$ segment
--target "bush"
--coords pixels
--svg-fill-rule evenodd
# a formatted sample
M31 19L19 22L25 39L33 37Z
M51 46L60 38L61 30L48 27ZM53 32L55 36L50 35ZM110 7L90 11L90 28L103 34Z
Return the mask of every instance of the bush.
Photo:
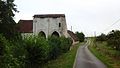
M47 62L52 59L56 59L57 57L63 53L66 53L69 49L71 45L72 44L70 39L69 38L61 37L50 37L47 39L46 39L42 37L34 36L25 38L24 40L20 39L11 41L6 40L6 38L1 35L0 36L0 67L7 68L38 68L42 66L42 64L46 63Z
M31 37L24 39L26 44L25 49L26 47L27 52L25 62L26 66L24 67L30 68L28 67L33 68L38 68L41 64L45 63L46 60L47 62L49 50L49 46L45 38L39 37L35 36L37 37Z
M60 45L60 49L62 53L66 53L70 48L70 47L72 44L72 40L69 38L61 37L60 40L61 44Z
M49 59L55 59L61 54L60 50L60 46L61 42L60 43L60 38L56 37L52 36L54 37L49 37L48 40L48 42L50 46Z
M18 52L13 50L15 49L20 45L15 44L17 45L14 45L15 41L14 44L12 41L8 41L6 38L1 35L0 36L0 67L5 68L12 68L10 67L15 68L21 68L23 65L22 61L18 59L20 59L22 57L19 55L20 56L15 56L15 54L18 54L14 52ZM22 51L20 50L18 53L19 53ZM17 57L21 57L20 58L19 58Z
M6 38L1 35L0 36L0 67L5 67L5 56L6 48L5 50L6 46L4 45L8 45L8 41L5 39Z
M50 46L50 50L49 57L51 59L56 59L60 54L65 53L69 50L71 45L72 45L72 40L71 42L70 38L60 37L49 37L48 42Z
M19 40L11 42L13 46L11 46L11 53L13 56L16 62L15 62L17 65L18 66L14 68L24 68L25 64L25 57L26 53L25 44L23 41L24 40ZM13 64L13 66L14 66L14 65Z

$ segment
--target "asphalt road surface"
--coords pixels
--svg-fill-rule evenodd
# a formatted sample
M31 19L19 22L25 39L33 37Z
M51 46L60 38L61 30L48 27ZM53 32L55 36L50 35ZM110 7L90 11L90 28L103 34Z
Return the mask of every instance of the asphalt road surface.
M88 42L84 44L79 47L77 53L75 61L73 68L107 68L104 64L93 55L88 49L88 45L90 42L91 41L86 41Z

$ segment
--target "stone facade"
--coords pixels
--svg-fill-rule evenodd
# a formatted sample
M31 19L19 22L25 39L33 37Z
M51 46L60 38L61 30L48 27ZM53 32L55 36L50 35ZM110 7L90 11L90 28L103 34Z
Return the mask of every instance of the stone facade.
M64 14L47 14L45 15L34 15L33 18L34 16L33 21L33 32L36 36L37 35L40 33L44 34L47 39L48 37L49 36L54 35L54 34L59 36L63 36L67 37L68 36L67 32L67 28L65 16Z
M58 36L60 37L61 36L65 36L66 38L69 37L72 39L73 43L73 45L77 43L78 43L78 41L77 37L72 31L68 30L67 29L66 21L65 16L64 14L44 14L40 15L35 15L33 16L33 20L20 20L18 23L18 30L21 34L23 36L23 40L25 37L30 37L31 35L31 37L35 35L41 35L45 37L46 38L48 38L48 36L55 36L53 35Z

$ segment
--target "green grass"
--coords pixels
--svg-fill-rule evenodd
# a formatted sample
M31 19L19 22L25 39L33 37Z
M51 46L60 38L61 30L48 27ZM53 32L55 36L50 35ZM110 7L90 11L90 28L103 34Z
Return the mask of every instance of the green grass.
M97 47L95 47L95 45L92 39L91 42L91 43L89 47L90 51L99 59L105 64L107 64L105 65L109 68L120 68L120 61L114 58L113 56L115 56L117 52L111 48L107 46L105 45L107 45L106 42L101 43L103 42L98 42L96 43Z
M78 45L73 46L71 50L66 53L63 54L55 60L52 60L45 64L43 68L73 68L73 66L76 54L78 48L80 44L76 44Z
M106 65L107 65L108 68L112 68L112 66L108 63L109 61L109 57L108 56L104 56L103 54L96 50L98 49L95 48L90 46L89 48L92 53L99 59Z

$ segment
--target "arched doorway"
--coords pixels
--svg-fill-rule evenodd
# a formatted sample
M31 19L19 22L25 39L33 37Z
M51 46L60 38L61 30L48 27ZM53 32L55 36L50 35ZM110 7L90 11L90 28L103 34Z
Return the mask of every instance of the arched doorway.
M46 36L44 32L42 31L40 32L39 32L38 36L46 38Z
M52 36L59 37L59 33L55 31L52 33Z

